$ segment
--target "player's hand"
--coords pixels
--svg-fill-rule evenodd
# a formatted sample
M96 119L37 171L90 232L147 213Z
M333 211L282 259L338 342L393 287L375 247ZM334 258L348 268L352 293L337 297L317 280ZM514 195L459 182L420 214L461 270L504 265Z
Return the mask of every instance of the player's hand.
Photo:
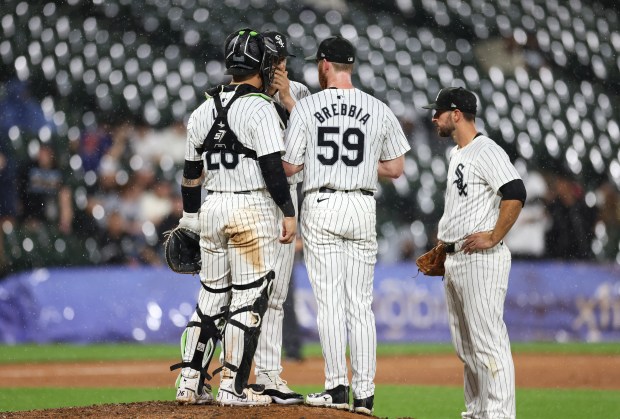
M200 223L198 213L188 213L183 210L183 215L179 222L179 227L186 228L195 233L200 235Z
M285 244L292 243L295 238L297 227L297 217L285 217L282 222L282 233L279 239L280 243Z
M274 78L271 86L276 88L279 93L281 98L290 96L290 83L288 77L288 72L284 69L277 68L274 74Z
M471 254L475 252L475 251L487 249L494 247L498 243L492 238L493 231L488 231L486 232L481 232L472 234L467 237L462 245L461 250L466 254Z

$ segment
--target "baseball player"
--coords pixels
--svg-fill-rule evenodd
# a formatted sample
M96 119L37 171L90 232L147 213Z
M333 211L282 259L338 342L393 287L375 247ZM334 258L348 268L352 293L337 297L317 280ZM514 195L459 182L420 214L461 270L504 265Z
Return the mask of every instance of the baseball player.
M262 390L247 383L274 277L275 260L281 243L292 243L296 230L296 215L281 161L283 148L283 124L270 97L263 93L268 89L277 55L274 44L252 29L243 29L228 36L225 42L225 62L228 74L233 76L231 84L216 87L207 93L207 100L190 115L182 188L184 212L179 225L200 233L201 263L200 279L202 284L196 309L181 338L182 362L173 367L183 368L177 384L176 401L185 404L204 404L214 401L210 388L203 383L218 340L222 337L223 353L220 385L216 400L223 405L253 406L271 404L271 397L261 394ZM207 197L202 205L200 189L203 173ZM281 233L278 225L278 211L283 212Z
M410 146L394 114L384 103L355 88L351 81L355 52L353 45L341 37L330 37L321 42L316 55L307 59L317 61L321 91L297 102L291 116L286 136L286 152L283 158L286 174L290 175L304 169L303 187L304 199L301 212L301 227L303 235L305 263L318 305L318 328L325 364L325 391L307 395L306 404L349 410L349 388L345 350L348 342L350 347L352 371L353 411L371 415L374 404L374 378L376 370L376 330L372 304L374 269L377 251L376 228L376 202L373 197L379 175L396 179L402 174L405 154Z
M263 324L255 356L255 365L256 383L265 386L264 394L271 396L274 402L280 404L294 404L303 403L303 396L293 391L288 387L287 382L280 377L282 370L281 362L282 348L283 305L287 296L292 272L295 249L295 243L280 246L276 257L275 276L267 310L263 319ZM264 32L263 36L273 41L278 53L278 59L273 80L268 91L275 101L284 107L288 115L297 101L310 95L308 88L302 84L288 79L288 74L286 70L287 57L292 56L287 50L287 39L283 34L276 32ZM303 178L303 174L299 173L288 178L291 195L297 211L297 185ZM284 216L279 211L279 217Z
M475 121L477 108L475 95L466 89L453 87L442 89L433 103L423 108L435 110L432 119L440 137L451 137L457 145L451 150L445 198L445 209L438 228L438 239L447 245L444 280L452 341L458 355L464 364L464 387L466 411L462 413L462 418L516 418L514 368L507 329L503 319L503 310L511 262L511 253L502 240L518 217L526 197L526 191L523 183L504 150L488 137L477 131Z

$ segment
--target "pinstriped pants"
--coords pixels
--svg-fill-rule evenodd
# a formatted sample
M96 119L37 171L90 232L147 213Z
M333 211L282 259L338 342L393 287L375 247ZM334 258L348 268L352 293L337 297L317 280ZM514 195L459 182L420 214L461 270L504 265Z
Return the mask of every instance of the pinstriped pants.
M506 245L500 244L492 248L469 255L459 252L448 256L445 263L446 271L444 281L452 342L459 357L464 365L464 388L466 411L461 414L463 418L495 419L500 418L516 418L515 397L515 374L508 333L503 318L504 304L506 296L512 255Z
M365 196L358 192L352 193L337 192L333 193L308 193L303 201L301 217L305 262L318 307L318 328L325 365L325 389L331 389L339 385L348 385L346 354L347 342L350 348L352 372L352 390L355 398L365 398L374 394L374 379L376 371L376 329L374 315L371 308L373 295L374 268L377 254L376 227L376 202L372 196Z

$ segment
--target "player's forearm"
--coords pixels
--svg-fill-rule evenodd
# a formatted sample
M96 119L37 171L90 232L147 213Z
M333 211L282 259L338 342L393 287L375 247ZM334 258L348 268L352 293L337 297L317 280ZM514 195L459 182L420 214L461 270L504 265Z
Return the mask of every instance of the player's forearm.
M282 161L280 157L280 153L272 153L258 158L259 165L268 191L274 201L282 211L285 217L295 217L295 210L290 193L290 188L283 168Z
M280 101L287 111L290 113L295 105L295 101L290 94L288 95L283 95L281 90L280 93Z
M404 168L404 155L392 160L379 161L378 168L378 177L385 177L395 179L401 176L403 172Z
M516 221L522 209L522 203L518 200L502 200L500 206L500 210L497 222L491 234L491 238L494 244L494 245L500 242L510 230Z
M201 190L203 170L203 161L189 161L185 160L184 169L181 187L183 206L184 211L190 213L196 213L199 211L201 203Z

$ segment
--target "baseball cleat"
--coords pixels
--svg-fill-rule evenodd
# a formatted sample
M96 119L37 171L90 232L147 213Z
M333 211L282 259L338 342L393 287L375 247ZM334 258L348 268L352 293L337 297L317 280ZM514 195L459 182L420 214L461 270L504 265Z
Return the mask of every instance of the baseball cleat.
M180 376L177 386L176 397L176 401L180 404L188 405L191 404L196 404L200 405L214 403L214 398L212 392L211 386L208 384L201 383L199 377L195 378L188 378Z
M374 399L374 395L369 396L369 397L361 399L354 399L353 407L352 412L367 415L372 415L373 413Z
M350 408L349 401L349 386L340 385L332 389L326 390L320 393L316 393L308 394L306 398L306 404L313 406L334 408L338 409L347 410Z
M270 396L274 403L286 405L298 404L303 403L304 399L302 395L293 391L287 386L287 382L281 378L277 372L271 372L267 373L262 373L258 375L256 380L257 384L263 385L265 389L262 394Z
M242 390L241 395L237 395L234 391L233 386L233 379L222 379L217 396L217 403L223 406L261 406L270 404L272 400L270 396L264 395L256 391L256 386L249 386Z

